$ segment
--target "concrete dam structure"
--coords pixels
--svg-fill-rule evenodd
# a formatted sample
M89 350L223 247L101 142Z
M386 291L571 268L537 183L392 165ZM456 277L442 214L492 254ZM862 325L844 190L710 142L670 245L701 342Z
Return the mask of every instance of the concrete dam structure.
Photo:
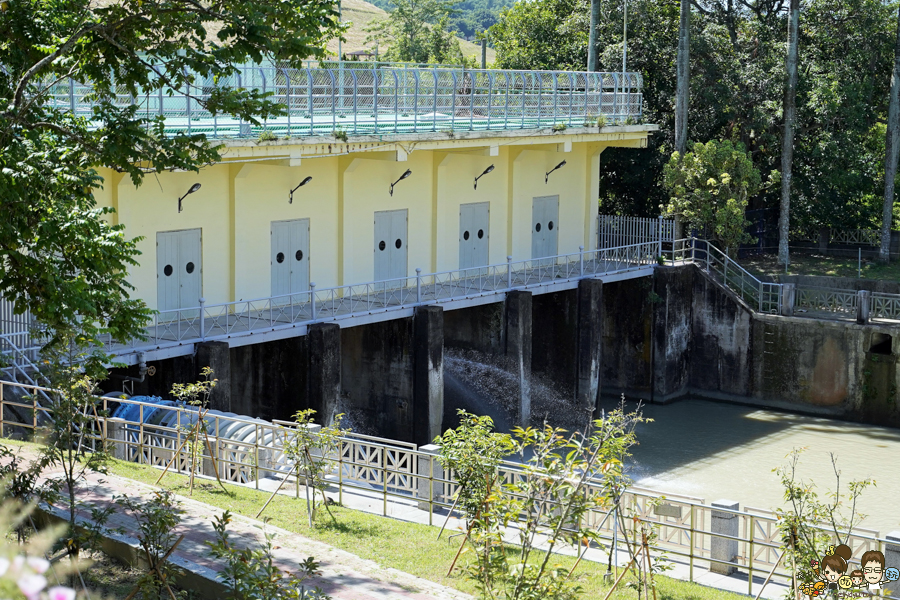
M214 408L264 419L288 419L297 410L313 407L324 422L340 411L350 415L352 425L368 433L424 445L451 425L445 410L445 354L466 350L491 359L505 395L514 399L510 420L517 424L539 423L548 413L535 409L535 381L550 382L567 405L554 409L551 419L569 415L584 420L602 397L624 395L659 404L690 396L744 403L883 425L900 425L897 407L896 326L762 314L697 264L653 265L624 279L582 278L567 289L513 290L485 298L483 303L456 309L433 305L416 306L411 315L351 326L328 323L311 323L304 336L235 347L223 342L198 343L194 354L155 361L156 374L134 384L133 393L167 396L172 383L196 380L201 367L212 366L219 381L210 400ZM118 372L123 375L138 376L137 365Z

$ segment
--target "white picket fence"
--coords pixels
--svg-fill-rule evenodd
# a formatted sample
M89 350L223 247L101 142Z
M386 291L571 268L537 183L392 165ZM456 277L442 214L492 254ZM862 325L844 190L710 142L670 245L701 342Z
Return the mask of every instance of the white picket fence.
M598 215L597 239L598 249L613 248L632 244L656 242L673 242L675 229L673 220L661 217L657 218L647 218L611 215Z
M5 336L11 336L11 338L19 347L25 347L30 345L30 336L29 331L33 324L33 319L29 311L17 315L14 311L15 304L0 295L0 335Z

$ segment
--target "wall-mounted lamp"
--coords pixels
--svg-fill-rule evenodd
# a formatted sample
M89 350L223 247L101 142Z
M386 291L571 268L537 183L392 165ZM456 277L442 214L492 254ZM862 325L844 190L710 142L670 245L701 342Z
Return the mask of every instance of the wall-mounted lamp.
M313 178L310 176L305 177L297 186L290 191L289 196L289 204L292 204L293 195L296 190L310 182Z
M545 175L545 184L548 183L549 174L561 168L566 165L566 161L564 160L561 162L548 172Z
M407 178L411 175L411 170L407 169L399 178L398 180L391 184L390 189L390 194L392 197L394 186L401 181Z
M493 171L494 169L494 165L492 164L481 173L481 175L477 176L474 181L474 189L478 190L477 189L477 183L480 178Z
M189 195L198 191L201 187L201 183L194 183L191 187L183 196L178 199L178 212L181 213L182 211L182 203L183 199Z

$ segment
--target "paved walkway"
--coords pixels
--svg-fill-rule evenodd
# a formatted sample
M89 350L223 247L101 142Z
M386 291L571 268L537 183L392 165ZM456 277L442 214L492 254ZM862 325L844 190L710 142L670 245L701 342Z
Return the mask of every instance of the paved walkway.
M395 569L382 567L372 561L280 528L266 525L261 521L234 514L228 530L233 543L242 546L258 544L264 540L263 527L273 536L273 555L281 569L296 573L298 564L312 555L320 564L320 575L305 582L308 588L317 586L336 600L396 600L404 599L471 600L471 596ZM185 538L173 554L173 562L211 580L221 569L222 563L209 556L206 542L214 540L213 519L224 511L215 507L181 496L176 496L183 510L182 520L175 533L184 534ZM101 506L109 503L114 494L152 499L155 487L114 475L102 476L91 474L86 484L87 492L82 496L84 500ZM135 519L119 510L110 520L108 527L124 529L131 543L136 543L136 524ZM86 510L78 514L84 520L90 516Z

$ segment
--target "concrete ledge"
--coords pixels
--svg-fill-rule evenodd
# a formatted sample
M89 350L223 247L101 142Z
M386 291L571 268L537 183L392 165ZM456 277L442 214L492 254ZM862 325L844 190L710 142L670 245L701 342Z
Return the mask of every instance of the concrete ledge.
M172 556L168 562L182 569L182 575L176 580L175 585L192 591L195 597L205 600L217 600L226 597L227 589L216 577L217 573L213 570L177 556ZM111 558L127 566L145 569L149 566L137 539L107 531L102 542L102 551ZM68 519L64 510L43 505L36 508L34 515L36 523L40 526L51 526L68 523ZM77 521L82 524L86 519L78 517Z

